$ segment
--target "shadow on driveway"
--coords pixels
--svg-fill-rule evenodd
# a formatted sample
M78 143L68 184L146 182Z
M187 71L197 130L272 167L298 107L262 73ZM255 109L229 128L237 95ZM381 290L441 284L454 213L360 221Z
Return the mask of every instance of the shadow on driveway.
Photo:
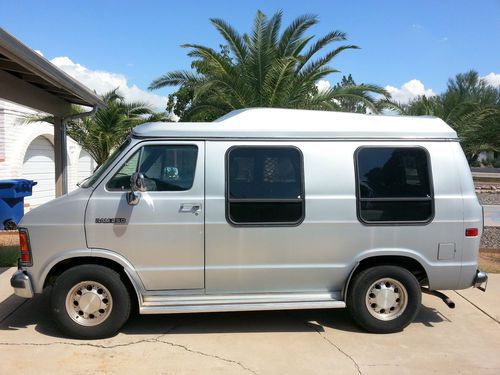
M324 332L324 327L351 332L364 332L355 325L346 309L332 309L330 310L305 310L250 312L210 313L159 315L141 315L133 313L128 323L122 328L121 333L127 335L195 334L240 333L273 332L309 332L313 329L319 332ZM22 330L35 324L35 330L43 335L60 338L64 338L53 322L50 315L48 292L22 303L0 323L0 331L15 330ZM422 305L420 312L413 324L421 324L427 327L431 327L442 322L450 320L439 311ZM7 307L8 299L0 304L0 311Z

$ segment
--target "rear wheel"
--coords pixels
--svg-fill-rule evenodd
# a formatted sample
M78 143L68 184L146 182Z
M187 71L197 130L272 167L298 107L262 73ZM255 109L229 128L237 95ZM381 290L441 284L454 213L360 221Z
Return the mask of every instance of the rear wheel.
M117 272L104 266L94 265L82 265L68 269L57 278L52 290L51 301L51 308L54 319L63 332L72 337L84 339L93 339L109 337L117 333L127 320L131 309L131 303L129 293L120 276Z
M419 283L413 274L402 267L385 265L373 267L362 271L355 275L350 284L347 299L347 306L357 324L368 331L376 333L389 333L401 331L414 320L419 310L421 302L421 292Z

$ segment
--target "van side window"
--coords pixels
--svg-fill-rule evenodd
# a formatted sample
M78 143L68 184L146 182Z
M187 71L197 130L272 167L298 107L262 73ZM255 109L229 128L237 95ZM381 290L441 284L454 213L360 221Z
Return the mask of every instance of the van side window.
M428 155L424 149L419 147L363 147L356 152L357 178L358 216L364 223L412 223L427 222L433 218L433 200L430 169Z
M301 152L296 147L286 147L278 146L274 147L258 146L240 146L231 148L226 155L227 185L227 208L228 220L234 224L249 225L295 225L301 222L304 216L303 161Z
M194 180L198 148L193 145L156 145L154 146L146 146L143 150L139 171L144 175L147 191L183 191L191 189Z
M147 191L183 191L191 189L194 180L198 149L195 145L153 145L144 147L133 155L110 181L107 186L110 190L130 190L130 178L134 172L138 171L143 174ZM137 168L140 160L140 166Z
M140 156L140 150L138 150L126 161L120 169L107 184L107 188L110 190L130 190L130 179L132 174L136 172Z

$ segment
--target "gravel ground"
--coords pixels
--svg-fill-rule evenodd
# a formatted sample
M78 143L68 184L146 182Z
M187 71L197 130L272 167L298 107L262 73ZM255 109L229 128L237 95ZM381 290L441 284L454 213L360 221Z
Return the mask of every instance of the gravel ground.
M499 249L500 251L500 227L485 227L484 230L481 240L481 248L492 249Z
M481 248L489 249L493 249L500 250L500 227L485 227L483 235L481 241ZM500 188L499 192L493 193L482 192L477 194L479 200L482 205L500 205Z
M478 198L481 204L484 205L500 205L500 193L477 193Z

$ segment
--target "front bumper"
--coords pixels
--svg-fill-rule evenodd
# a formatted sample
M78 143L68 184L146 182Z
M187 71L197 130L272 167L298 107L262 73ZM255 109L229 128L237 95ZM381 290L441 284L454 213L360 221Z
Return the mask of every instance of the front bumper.
M10 280L11 285L13 288L16 295L23 298L33 298L34 295L32 286L28 275L21 270L17 270L13 275Z
M477 288L482 291L486 291L486 288L488 279L488 275L484 272L477 270L476 275L474 279L473 287ZM482 286L484 283L484 287Z

